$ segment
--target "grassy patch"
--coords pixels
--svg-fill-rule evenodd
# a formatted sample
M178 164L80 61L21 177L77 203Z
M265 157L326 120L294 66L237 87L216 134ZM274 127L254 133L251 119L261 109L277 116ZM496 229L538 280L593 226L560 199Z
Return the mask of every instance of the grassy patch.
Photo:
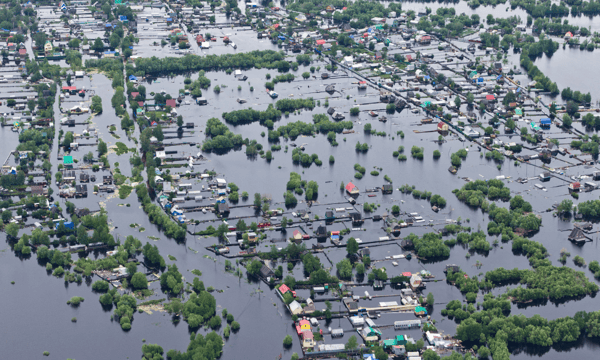
M167 299L154 299L156 300L151 300L141 303L138 304L137 306L157 305L165 301Z
M133 188L131 186L127 185L124 184L119 187L119 195L120 199L126 199L130 194Z
M120 142L117 142L116 145L117 149L116 150L117 155L121 155L126 153L128 152L128 148L127 147L124 143Z
M197 269L194 269L190 272L193 272L191 273L197 276L202 276L202 272L201 271Z
M153 236L148 236L149 239L154 241L158 241L160 238Z
M170 255L168 255L168 258L172 261L177 261L177 260L174 256Z

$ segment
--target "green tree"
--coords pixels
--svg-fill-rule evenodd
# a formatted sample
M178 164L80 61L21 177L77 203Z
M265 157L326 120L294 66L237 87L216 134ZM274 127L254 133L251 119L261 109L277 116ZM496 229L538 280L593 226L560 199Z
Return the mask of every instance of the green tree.
M98 156L100 157L106 154L108 150L107 144L101 139L100 138L98 145Z
M358 344L357 339L355 335L352 335L349 339L347 343L345 345L345 349L348 350L353 350L357 348L358 348Z
M573 208L573 203L572 201L568 199L563 199L559 205L558 204L557 210L559 214L570 214Z
M293 342L292 337L290 335L286 335L286 336L283 341L283 343L284 347L288 348L291 347L291 346Z
M7 210L3 211L1 216L4 223L7 223L12 217L12 212L10 210Z
M473 104L473 103L475 99L474 95L470 92L469 92L466 97L467 102L469 105Z
M132 277L130 281L130 284L134 290L148 289L148 283L146 277L143 273L139 272L136 272Z
M253 260L247 267L247 271L249 275L256 276L260 273L260 269L262 268L262 264L261 262L257 260Z
M8 237L14 239L15 239L18 237L19 227L18 225L14 223L10 223L5 227L5 231Z
M358 252L359 248L359 245L356 240L352 237L348 240L346 250L347 248L347 253L349 256L353 256L354 255Z

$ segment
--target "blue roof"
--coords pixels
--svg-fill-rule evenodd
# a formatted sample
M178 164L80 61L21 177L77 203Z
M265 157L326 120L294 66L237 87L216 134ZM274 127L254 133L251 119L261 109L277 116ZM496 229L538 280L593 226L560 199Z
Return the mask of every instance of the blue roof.
M168 18L165 20L169 21L172 21L172 18Z
M106 28L111 27L112 27L112 24L105 24L105 26Z
M549 118L542 118L540 121L541 124L551 124L551 119Z
M482 82L485 80L482 78L478 78L478 82Z
M108 51L104 52L104 54L114 54L117 52L113 51Z
M133 75L130 75L129 78L129 80L133 81L138 79L137 78L137 77Z
M127 20L127 16L123 15L120 15L119 18L119 20L124 21L122 20Z
M502 75L500 75L495 79L500 80L502 77Z

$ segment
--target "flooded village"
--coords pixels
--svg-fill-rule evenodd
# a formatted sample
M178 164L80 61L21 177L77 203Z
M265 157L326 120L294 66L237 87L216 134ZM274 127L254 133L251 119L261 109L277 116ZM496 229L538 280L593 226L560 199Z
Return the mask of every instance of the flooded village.
M595 91L596 73L592 70L600 38L595 3L543 3L527 1L398 2L380 1L209 2L190 0L137 2L72 0L55 2L33 1L5 3L1 12L0 127L0 193L3 245L0 250L3 355L8 358L91 359L234 359L248 356L281 359L503 359L592 357L598 346L600 311L595 302L600 276L597 247L600 215L599 184L600 104Z

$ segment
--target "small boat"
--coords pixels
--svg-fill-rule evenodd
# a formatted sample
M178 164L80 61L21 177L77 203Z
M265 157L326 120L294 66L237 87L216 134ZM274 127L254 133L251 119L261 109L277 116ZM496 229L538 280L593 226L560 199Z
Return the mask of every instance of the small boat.
M383 123L387 122L387 117L383 116L382 115L379 119L380 122L385 122Z
M80 90L78 94L80 95L78 96L85 97L85 90Z
M270 96L270 97L274 99L278 97L278 94L277 93L273 91L269 91L268 93Z
M422 118L421 123L426 124L432 123L433 121L433 119L431 118L425 118L427 119L423 119Z
M162 89L161 89L160 93L164 95L165 93L166 95L166 90Z
M229 43L230 41L229 37L228 36L224 36L223 41L225 43Z
M372 109L369 113L370 116L373 117L377 117L378 115L379 114L375 111L373 110Z
M238 98L237 101L238 103L242 104L247 102L246 100L242 98Z
M369 194L368 197L376 197L376 195L374 194Z

